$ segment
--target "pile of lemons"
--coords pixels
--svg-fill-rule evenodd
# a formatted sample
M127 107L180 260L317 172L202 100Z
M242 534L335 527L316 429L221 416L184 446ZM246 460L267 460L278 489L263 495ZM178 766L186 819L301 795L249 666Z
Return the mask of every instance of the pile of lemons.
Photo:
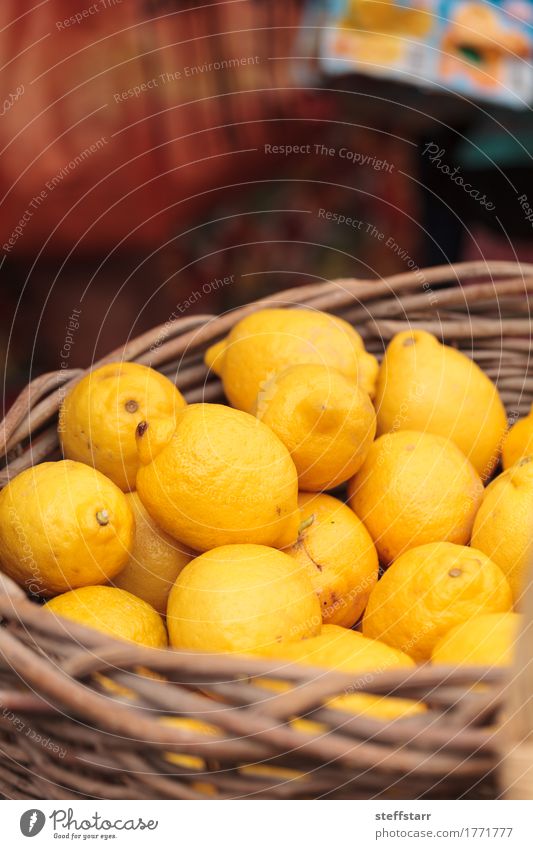
M45 598L48 611L118 637L152 647L264 655L288 663L367 674L428 662L450 664L510 664L520 617L513 609L523 590L533 531L533 415L509 428L496 386L471 359L422 330L403 331L392 339L379 366L354 328L334 315L297 308L257 310L238 322L226 338L207 350L206 363L221 379L229 404L187 403L172 382L151 368L126 362L105 364L81 379L65 398L58 418L63 460L39 464L14 477L0 494L0 568L33 594ZM410 700L352 692L330 700L330 708L392 719L425 709ZM278 679L259 681L267 693L287 687Z

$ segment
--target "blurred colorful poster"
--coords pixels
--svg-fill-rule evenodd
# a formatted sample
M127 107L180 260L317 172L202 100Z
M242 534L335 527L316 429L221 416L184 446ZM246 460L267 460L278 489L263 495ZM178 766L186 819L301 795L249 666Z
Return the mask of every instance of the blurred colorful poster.
M443 92L456 92L473 98L488 99L524 108L533 100L533 0L489 2L474 2L467 0L412 0L327 0L319 51L319 59L322 70L329 74L343 74L354 72L395 79L409 84L437 87Z

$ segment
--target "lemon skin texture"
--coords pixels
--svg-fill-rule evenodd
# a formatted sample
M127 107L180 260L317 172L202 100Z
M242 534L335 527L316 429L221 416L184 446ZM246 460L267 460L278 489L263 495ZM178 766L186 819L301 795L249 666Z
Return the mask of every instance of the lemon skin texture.
M94 629L113 637L155 648L165 648L168 643L166 631L161 616L143 600L123 590L107 586L88 586L59 595L47 602L45 607L54 614Z
M415 669L415 664L409 656L377 640L370 639L357 632L334 625L324 625L319 636L295 643L274 646L264 652L267 657L280 660L280 668L287 663L297 663L317 668L317 678L321 677L318 669L331 670L347 673L378 673L397 668ZM327 707L355 714L363 714L382 719L392 719L419 713L425 710L424 706L412 700L400 698L355 692L332 698L327 703ZM263 684L274 690L287 689L286 682L264 679ZM306 730L307 720L300 720L302 730ZM318 730L315 723L309 723L309 730Z
M265 546L246 544L222 546L201 555L186 566L178 577L169 597L167 612L167 623L171 645L176 648L216 652L257 652L274 644L298 640L319 633L321 625L320 606L311 582L306 573L287 554Z
M287 449L268 427L249 414L217 404L195 404L187 407L178 416L175 430L163 444L156 441L155 449L151 450L151 425L149 421L138 440L141 456L147 464L141 466L137 476L137 491L144 506L159 526L173 537L197 551L205 551L221 545L246 542L268 545L282 548L296 540L298 524L296 469ZM148 448L145 457L143 444Z
M465 544L469 542L473 524L483 493L482 483L475 469L452 441L433 434L401 430L378 438L373 444L361 469L348 485L349 504L366 526L375 544L381 561L386 565L398 557L403 551L425 543L443 541Z
M366 528L349 507L334 497L324 494L301 493L299 497L300 517L300 531L297 542L285 551L307 571L319 599L323 622L349 627L356 623L364 609L378 576L378 559L376 549Z
M503 443L502 450L502 464L504 469L507 469L522 459L533 454L533 406L527 416L517 421L510 429Z
M479 550L446 542L422 545L406 552L394 562L379 580L371 594L363 619L363 634L405 652L418 662L429 660L436 644L454 626L483 613L504 613L512 610L512 596L510 587L501 569Z
M269 308L255 312L239 321L225 339L208 349L205 358L206 363L222 380L227 398L233 407L252 413L258 395L263 386L273 375L290 366L298 364L319 364L336 369L371 395L374 391L378 367L377 360L365 350L361 337L354 328L342 319L322 312L305 309L281 309Z
M507 427L507 417L496 386L472 360L460 351L440 343L435 336L425 331L417 330L398 333L388 345L378 376L375 401L377 412L378 435L399 430L416 430L440 435L451 439L469 459L483 480L490 478L500 456L501 446Z
M135 434L138 423L154 416L173 419L186 403L182 395L170 380L153 369L129 362L107 364L89 373L66 396L60 411L58 432L65 457L92 465L112 480L125 492L134 489L139 462Z
M90 584L105 583L123 568L132 550L135 531L134 517L123 492L111 481L98 471L82 463L67 460L39 464L17 475L0 493L0 563L3 571L32 593L47 596Z
M192 551L175 540L159 528L143 506L136 492L126 493L126 498L135 517L135 538L133 548L126 566L113 578L113 585L130 592L146 601L162 615L166 615L168 596L177 576L194 555Z
M509 666L513 663L514 646L522 620L521 614L511 612L480 615L457 625L449 631L434 647L431 658L433 663L453 666L460 665L483 666Z
M533 553L533 456L526 456L510 467L491 482L484 492L483 499L475 520L472 535L472 545L478 548L500 566L509 581L515 601L519 601L526 587Z
M321 491L338 486L356 473L364 461L376 434L376 416L368 394L339 372L326 366L314 365L291 366L272 378L258 395L256 416L272 429L289 450L298 472L299 488L306 491Z

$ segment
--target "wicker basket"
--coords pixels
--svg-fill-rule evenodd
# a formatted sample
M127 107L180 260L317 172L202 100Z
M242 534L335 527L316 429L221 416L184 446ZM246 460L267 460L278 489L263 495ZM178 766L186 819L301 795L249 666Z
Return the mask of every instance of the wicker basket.
M492 797L506 791L514 797L533 797L531 745L531 674L527 671L530 649L524 637L520 647L521 665L516 677L495 669L448 669L426 667L359 676L299 668L241 657L155 650L119 642L49 615L5 577L0 582L0 751L0 792L10 798L77 799L91 797L112 799L173 798L294 798L327 797L345 798ZM151 365L174 377L189 401L222 399L220 383L203 367L202 356L208 344L220 337L242 316L268 303L283 306L303 304L337 313L357 326L370 350L380 355L390 336L407 326L423 326L471 355L498 384L511 419L525 412L533 399L533 379L527 375L531 345L530 300L533 294L533 267L507 263L473 263L412 272L377 281L341 280L294 288L219 317L203 315L187 316L158 327L110 354L105 361L127 359ZM0 441L6 457L0 483L33 463L59 456L55 421L62 394L82 375L81 371L63 371L38 377L22 393L2 423ZM387 723L323 708L324 700L349 688L421 699L429 707L425 713ZM160 723L162 714L193 715L219 728L216 737ZM266 693L254 680L271 673L296 685L283 693ZM314 733L304 732L290 723L295 715L311 716L328 729ZM494 721L510 690L505 726ZM533 596L530 592L526 620L533 623ZM168 753L195 756L175 763ZM259 764L270 769L242 768L244 764ZM506 753L503 769L497 772L502 752Z

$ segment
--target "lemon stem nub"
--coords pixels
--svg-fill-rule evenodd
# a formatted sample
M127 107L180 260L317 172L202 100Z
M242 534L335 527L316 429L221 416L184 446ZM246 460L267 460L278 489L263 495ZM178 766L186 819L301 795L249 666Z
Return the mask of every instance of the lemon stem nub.
M143 421L138 424L136 429L136 433L138 437L142 437L148 428L148 423L149 422Z
M298 529L298 535L300 536L306 529L312 525L315 519L315 515L313 514L301 522Z
M125 408L129 413L133 413L137 411L139 406L137 402L133 399L129 399L125 404Z
M102 526L106 526L110 520L109 512L105 509L104 509L97 512L96 515L97 522Z
M462 570L458 568L451 568L448 573L450 577L458 577L462 574Z

